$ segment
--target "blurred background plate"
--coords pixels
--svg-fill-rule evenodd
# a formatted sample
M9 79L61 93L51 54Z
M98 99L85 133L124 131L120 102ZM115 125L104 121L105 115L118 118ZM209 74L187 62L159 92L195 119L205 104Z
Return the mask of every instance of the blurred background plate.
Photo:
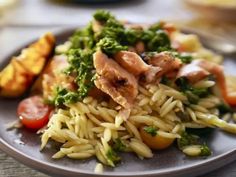
M100 3L109 3L123 1L125 0L65 0L68 1L82 3L89 3L87 4L91 3L95 3L99 4Z
M200 16L204 17L206 19L215 20L219 20L231 22L236 22L236 0L183 0L190 8L196 12L198 12Z

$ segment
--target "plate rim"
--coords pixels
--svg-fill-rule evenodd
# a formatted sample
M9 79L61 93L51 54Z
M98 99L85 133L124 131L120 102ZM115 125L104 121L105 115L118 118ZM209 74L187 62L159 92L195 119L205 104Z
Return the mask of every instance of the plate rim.
M37 159L36 159L25 153L16 148L3 139L1 134L0 141L0 150L1 150L21 163L25 164L25 165L40 171L44 173L51 174L78 176L78 175L97 176L95 177L102 176L112 176L116 177L120 176L124 177L139 176L147 177L154 176L159 176L166 175L166 177L170 177L175 176L184 175L188 174L189 175L195 176L207 173L214 170L226 165L236 160L236 148L214 157L208 159L204 159L204 160L195 165L186 165L183 167L176 167L159 170L155 170L138 172L105 172L102 174L97 174L92 171L81 169L75 170L69 167L64 168L60 165L54 164L53 163ZM56 38L60 36L65 35L68 33L71 33L77 29L85 25L80 25L77 27L72 26L68 27L65 27L61 29L52 31ZM20 52L23 46L28 46L34 39L24 43L14 50L2 60L1 64L5 64L12 57L8 57Z
M0 150L1 150L18 161L28 166L48 174L57 174L77 176L79 175L100 176L112 176L116 177L121 176L125 177L125 176L129 177L134 176L157 176L168 175L172 176L174 172L175 174L176 175L185 174L190 174L196 172L198 172L193 176L204 174L211 171L226 165L230 163L231 162L235 161L236 155L236 149L229 151L217 156L210 158L198 163L197 165L186 165L183 167L176 167L169 169L170 168L163 170L155 170L140 172L116 172L115 174L112 172L106 172L102 174L96 174L93 172L86 170L81 169L77 170L72 169L69 167L63 168L62 166L41 160L35 159L29 155L24 153L18 149L8 143L1 137L0 140ZM208 168L207 172L201 169ZM201 172L199 174L199 170L202 170ZM210 169L209 167L211 164Z

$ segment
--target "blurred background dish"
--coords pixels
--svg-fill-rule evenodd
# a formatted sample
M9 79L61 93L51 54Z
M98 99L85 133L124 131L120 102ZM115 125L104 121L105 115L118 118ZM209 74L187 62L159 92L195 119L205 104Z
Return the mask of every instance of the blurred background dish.
M66 0L68 1L82 3L87 3L85 4L94 3L109 3L122 1L124 0Z
M214 20L222 20L232 22L236 22L236 1L234 0L184 0L185 3L193 10L199 13L200 16L202 16L207 19Z

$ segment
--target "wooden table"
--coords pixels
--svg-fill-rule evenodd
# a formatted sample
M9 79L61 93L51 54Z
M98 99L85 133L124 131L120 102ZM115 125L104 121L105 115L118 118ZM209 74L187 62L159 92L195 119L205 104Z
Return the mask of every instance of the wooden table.
M84 5L54 3L53 1L41 0L21 0L19 3L4 12L0 18L0 60L9 54L12 50L12 48L20 46L26 41L30 40L49 30L56 31L64 27L86 24L91 17L91 15L96 9L101 8L110 10L120 18L136 22L154 22L160 19L167 19L176 21L187 22L192 21L189 23L202 27L202 25L194 22L193 18L195 18L194 14L183 6L182 4L175 0L167 0L163 1L151 0L146 1L144 0L128 1L120 4ZM48 177L46 175L36 171L16 161L4 153L0 151L0 177ZM208 174L201 176L204 177L236 177L236 162L231 164ZM233 32L232 27L226 28L230 39ZM214 28L215 33L222 33L222 27L219 31L218 27ZM209 28L206 25L202 28Z

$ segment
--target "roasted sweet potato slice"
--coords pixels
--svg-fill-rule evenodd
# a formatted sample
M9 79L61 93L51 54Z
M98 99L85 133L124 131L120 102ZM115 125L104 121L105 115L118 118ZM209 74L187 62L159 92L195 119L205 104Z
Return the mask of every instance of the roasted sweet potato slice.
M30 86L35 76L39 75L53 50L55 45L55 39L54 37L51 33L47 33L37 41L29 46L28 48L22 50L21 54L17 57L13 57L10 62L0 73L0 96L7 97L17 97L22 95Z

